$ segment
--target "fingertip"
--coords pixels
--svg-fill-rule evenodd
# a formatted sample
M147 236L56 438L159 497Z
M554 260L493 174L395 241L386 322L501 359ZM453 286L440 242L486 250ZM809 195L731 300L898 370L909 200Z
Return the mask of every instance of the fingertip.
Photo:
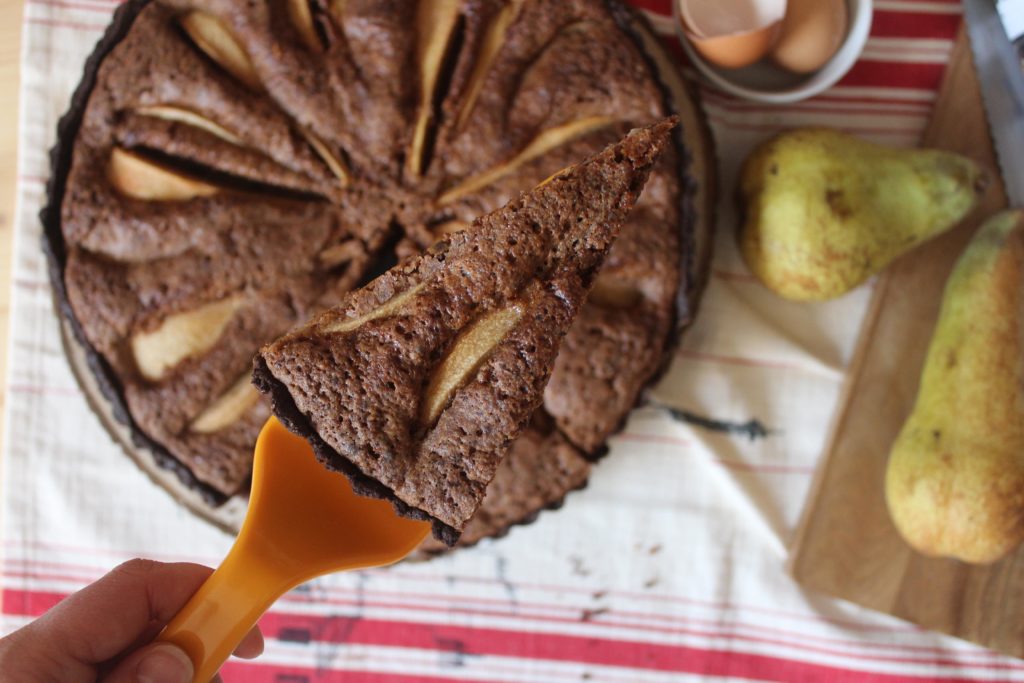
M264 651L265 643L263 635L258 626L254 626L246 635L236 648L233 653L237 657L244 659L253 659L261 655Z
M136 666L134 679L135 683L192 683L194 672L194 668L191 660L187 654L179 647L170 643L160 643L152 646L141 655Z

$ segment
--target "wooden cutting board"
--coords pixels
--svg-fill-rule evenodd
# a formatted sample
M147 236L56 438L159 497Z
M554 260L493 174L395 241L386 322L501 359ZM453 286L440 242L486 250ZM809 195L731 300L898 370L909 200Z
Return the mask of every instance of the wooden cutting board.
M890 520L884 501L883 484L888 452L915 400L924 356L933 331L946 279L963 247L984 218L1006 205L966 38L958 37L923 145L963 153L991 169L994 181L978 210L959 227L898 260L879 279L869 307L819 471L794 542L789 565L794 576L802 585L1019 657L1024 657L1024 548L990 567L972 566L953 560L928 558L915 552L900 538Z

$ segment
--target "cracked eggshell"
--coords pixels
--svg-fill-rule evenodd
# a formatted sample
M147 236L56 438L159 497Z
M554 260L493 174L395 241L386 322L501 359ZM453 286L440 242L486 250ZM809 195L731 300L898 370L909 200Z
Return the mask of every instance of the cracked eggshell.
M779 34L786 11L787 0L677 0L680 18L687 38L693 48L709 61L723 68L740 68L758 61L770 52Z

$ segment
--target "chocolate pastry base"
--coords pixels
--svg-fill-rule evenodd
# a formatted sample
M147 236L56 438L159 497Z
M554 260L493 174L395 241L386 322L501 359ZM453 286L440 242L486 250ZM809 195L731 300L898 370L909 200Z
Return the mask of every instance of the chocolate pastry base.
M245 487L240 493L230 497L197 479L189 468L137 425L128 409L120 376L88 342L81 326L70 307L63 275L67 259L67 248L62 231L60 215L74 143L101 63L125 36L140 11L150 3L146 0L129 0L117 9L112 23L85 66L85 72L68 111L59 124L58 141L50 156L53 172L47 187L49 202L40 215L44 226L43 244L48 257L56 301L64 322L62 327L70 361L90 401L113 436L157 483L198 514L228 529L237 529L244 507ZM669 107L681 115L683 123L676 157L685 170L678 175L683 185L680 214L684 281L680 289L675 328L680 331L692 320L707 273L714 200L713 163L710 137L701 112L680 78L673 59L665 51L660 40L638 12L611 0L606 3L623 33L634 40L655 73ZM509 515L487 515L502 524L531 519L536 513L521 515L515 510ZM662 358L663 365L672 356L669 344ZM590 458L601 454L600 448L586 453Z

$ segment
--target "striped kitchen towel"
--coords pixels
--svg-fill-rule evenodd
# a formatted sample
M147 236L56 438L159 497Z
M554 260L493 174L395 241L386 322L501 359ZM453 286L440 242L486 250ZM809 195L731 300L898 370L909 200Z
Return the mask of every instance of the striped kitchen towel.
M796 304L770 294L747 272L732 241L737 218L731 189L738 165L750 147L779 129L808 124L831 125L886 144L914 146L923 130L961 17L957 0L876 0L873 32L861 60L836 87L811 100L779 108L741 101L704 87L700 91L718 143L723 187L713 272L700 317L654 395L658 402L726 422L760 421L771 436L756 439L686 426L654 408L638 409L585 490L571 495L563 509L494 542L425 563L325 577L289 593L263 618L267 652L258 661L228 664L225 679L250 683L472 681L645 683L696 680L978 680L1024 680L1024 663L802 589L785 573L784 562L824 441L869 294L870 284L827 304ZM217 564L232 540L182 509L132 465L90 411L65 359L40 244L39 220L55 127L81 74L81 67L117 4L115 0L27 0L24 33L18 197L2 499L1 633L16 628L121 561L137 556ZM636 0L678 55L668 0Z

